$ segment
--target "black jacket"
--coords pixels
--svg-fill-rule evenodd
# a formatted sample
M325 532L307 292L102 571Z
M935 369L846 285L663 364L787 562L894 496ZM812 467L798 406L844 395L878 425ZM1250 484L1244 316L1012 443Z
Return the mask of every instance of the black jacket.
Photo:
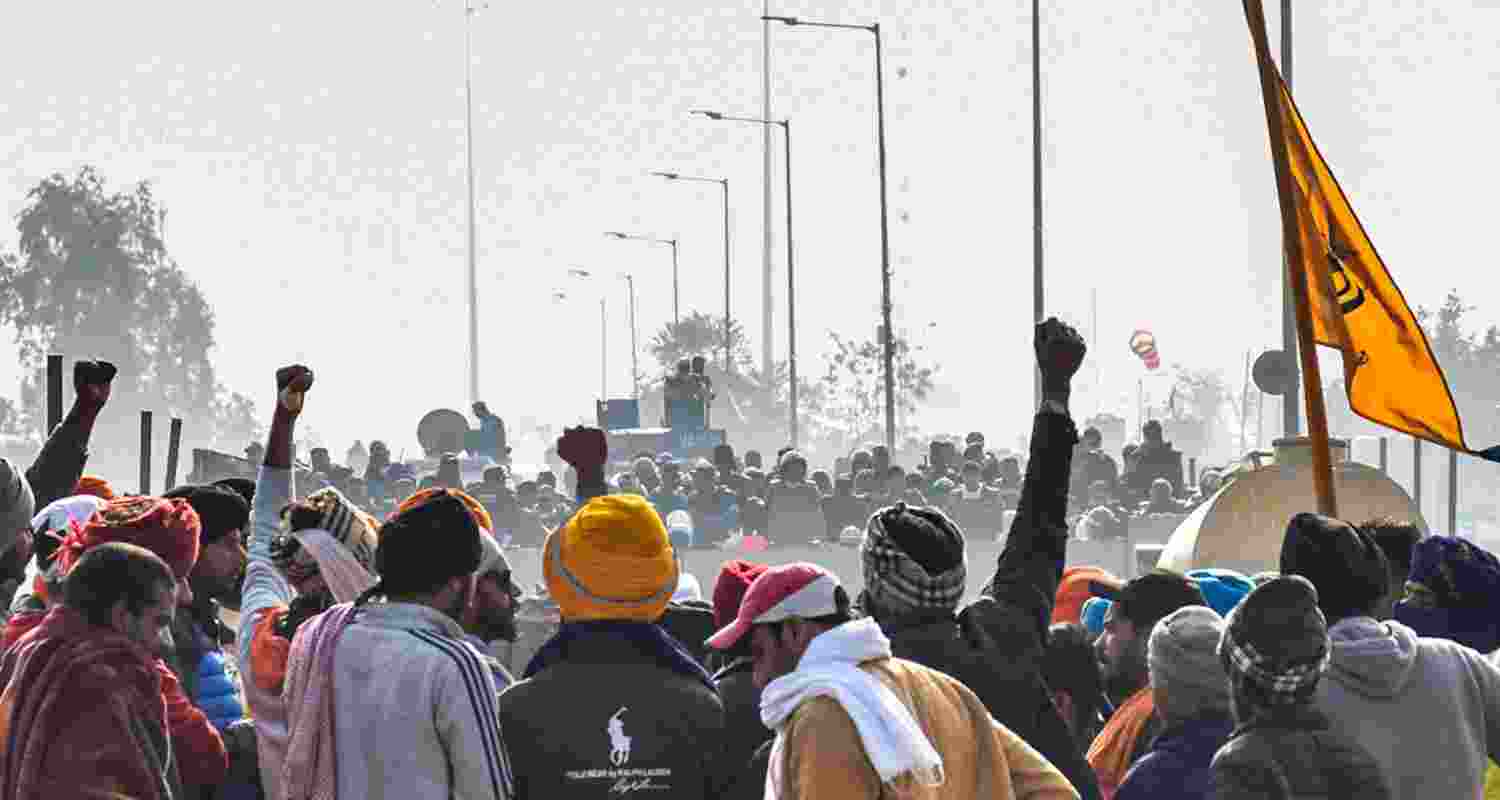
M702 665L707 666L708 650L706 640L715 633L712 605L701 601L687 601L679 603L675 602L669 604L659 624L689 652Z
M583 800L641 796L659 800L699 800L718 797L724 776L724 708L716 691L704 683L667 670L623 637L600 634L582 638L570 644L565 660L511 686L499 696L500 726L515 777L515 800Z
M1052 701L1042 671L1046 635L1064 565L1068 532L1066 521L1071 461L1078 436L1072 420L1065 414L1044 410L1035 416L1028 467L1017 512L995 573L978 599L958 613L932 612L879 621L891 642L894 655L949 674L973 690L994 718L1047 758L1072 782L1083 800L1100 798L1097 780Z
M763 791L765 776L765 763L761 764L757 774L752 758L758 748L773 738L774 734L763 725L760 708L761 692L753 683L753 664L749 658L741 658L733 661L714 675L724 705L726 720L726 779L736 785L754 786L758 780Z
M1213 800L1302 800L1356 798L1363 800L1386 800L1393 795L1375 759L1357 743L1333 731L1327 718L1309 705L1278 710L1272 715L1238 727L1212 761Z

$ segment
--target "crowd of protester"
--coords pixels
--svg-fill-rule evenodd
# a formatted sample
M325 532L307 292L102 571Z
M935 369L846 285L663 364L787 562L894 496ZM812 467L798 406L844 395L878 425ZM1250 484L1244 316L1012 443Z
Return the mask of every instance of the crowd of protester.
M1474 798L1500 791L1493 760L1500 755L1500 559L1470 542L1387 520L1355 524L1304 512L1288 521L1276 571L1249 576L1222 569L1148 572L1125 582L1097 567L1065 566L1081 506L1150 514L1185 501L1180 456L1150 428L1119 474L1091 431L1080 438L1069 411L1070 386L1086 351L1076 331L1052 319L1037 326L1036 349L1044 389L1024 462L990 458L981 441L934 447L927 465L908 476L875 447L829 473L811 473L798 453L781 453L769 475L755 454L689 465L644 457L612 476L602 430L572 428L556 444L568 498L550 477L512 488L502 467L466 487L452 459L427 478L392 474L388 449L373 441L360 479L315 451L311 485L298 487L292 441L314 380L306 366L278 370L276 403L255 476L176 488L159 497L117 495L106 482L84 475L90 430L108 400L113 369L82 361L75 371L76 404L25 473L0 459L0 577L11 591L0 656L0 798L610 798L888 798ZM726 560L704 599L684 598L681 549L743 535L796 542L852 535L864 567L855 586L816 564ZM558 624L522 669L511 671L495 653L517 635L518 612L533 599L515 582L505 553L532 538L541 549L545 595ZM999 507L1005 545L978 597L966 598L968 548L985 502Z

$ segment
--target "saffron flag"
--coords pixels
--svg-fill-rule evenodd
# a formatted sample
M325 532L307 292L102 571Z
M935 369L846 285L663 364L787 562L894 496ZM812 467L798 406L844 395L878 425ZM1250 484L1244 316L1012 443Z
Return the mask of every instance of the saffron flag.
M1422 329L1316 145L1267 49L1261 0L1243 0L1261 65L1262 89L1270 99L1268 118L1272 148L1284 153L1277 166L1287 171L1289 180L1278 182L1281 204L1294 210L1295 230L1283 230L1284 238L1296 237L1299 248L1287 241L1288 279L1306 281L1316 343L1342 352L1348 401L1355 412L1372 422L1446 447L1500 462L1500 446L1477 452L1466 445L1459 415L1448 385Z

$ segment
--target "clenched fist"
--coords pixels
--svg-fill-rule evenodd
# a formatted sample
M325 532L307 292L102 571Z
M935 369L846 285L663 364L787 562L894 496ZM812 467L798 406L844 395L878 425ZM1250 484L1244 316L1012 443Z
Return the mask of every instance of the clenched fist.
M557 451L560 458L575 469L580 476L601 472L608 457L608 447L605 433L597 428L581 426L567 429L557 442Z
M313 386L314 378L313 371L303 365L291 365L278 370L276 375L278 394L278 402L281 409L294 416L301 413L306 393Z
M112 382L117 373L117 368L112 363L105 361L80 360L74 363L73 384L79 402L97 409L102 408L107 402L111 394Z
M1085 342L1075 329L1055 318L1049 318L1044 322L1037 324L1035 334L1035 349L1044 389L1068 391L1072 378L1080 367L1087 350Z

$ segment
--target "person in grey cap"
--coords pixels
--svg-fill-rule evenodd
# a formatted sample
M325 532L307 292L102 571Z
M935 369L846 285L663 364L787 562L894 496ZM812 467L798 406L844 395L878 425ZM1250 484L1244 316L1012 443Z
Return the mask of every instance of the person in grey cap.
M8 460L0 458L0 598L10 598L24 578L27 563L32 557L33 540L31 524L34 514L54 501L74 494L88 457L88 445L96 420L109 398L116 367L105 361L79 361L74 364L73 380L75 392L74 403L64 420L53 430L31 466L23 474ZM0 602L0 623L9 618L8 603Z
M1305 800L1345 798L1384 800L1393 796L1381 770L1371 754L1352 739L1336 731L1325 714L1317 708L1317 692L1328 664L1332 646L1316 588L1303 577L1275 577L1254 589L1229 615L1217 652L1228 678L1236 729L1212 760L1212 797L1216 800ZM1449 793L1433 797L1460 797Z
M1159 620L1151 631L1148 644L1149 675L1157 712L1165 726L1152 743L1150 751L1133 765L1115 795L1115 800L1200 800L1209 797L1212 759L1232 731L1228 677L1217 653L1225 622L1216 611L1204 606L1185 606Z

